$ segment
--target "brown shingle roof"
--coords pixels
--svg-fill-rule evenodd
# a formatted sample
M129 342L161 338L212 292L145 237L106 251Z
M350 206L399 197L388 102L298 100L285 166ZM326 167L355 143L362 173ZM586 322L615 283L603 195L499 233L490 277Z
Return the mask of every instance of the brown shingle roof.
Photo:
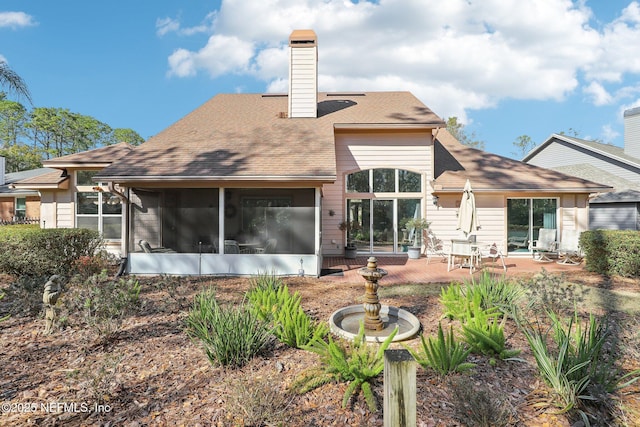
M435 178L434 187L437 192L462 192L465 183L468 178L475 192L497 192L520 191L579 193L609 191L612 187L568 175L549 169L542 168L466 146L457 141L446 129L440 129L434 132L436 136L434 160L435 168Z
M93 150L81 152L59 157L52 159L43 161L43 165L47 167L59 168L76 167L102 167L107 166L116 160L126 155L133 150L132 146L124 141L117 144L101 147Z
M23 179L22 179L11 184L14 188L25 189L43 189L47 188L52 189L63 188L67 185L66 181L68 181L69 177L65 170L55 170Z
M308 180L331 183L336 178L336 165L334 141L334 127L362 127L373 126L388 127L417 126L427 129L443 126L444 122L409 92L368 92L355 94L320 93L318 97L318 118L287 118L287 95L219 94L183 118L137 148L131 154L101 171L100 179L121 182L157 180L277 180Z

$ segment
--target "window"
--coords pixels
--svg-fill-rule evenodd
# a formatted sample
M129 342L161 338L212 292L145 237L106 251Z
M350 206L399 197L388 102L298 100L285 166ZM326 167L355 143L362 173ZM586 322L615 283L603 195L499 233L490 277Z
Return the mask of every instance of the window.
M417 193L422 193L422 174L400 169L389 169L381 168L355 172L346 176L346 193L359 193L358 198L346 198L346 213L347 221L351 225L347 239L356 245L360 251L372 253L391 253L406 252L408 247L415 236L415 230L406 229L405 224L409 219L421 217L422 207L422 196L416 199Z
M76 185L77 189L76 198L76 228L86 228L98 231L106 240L117 240L121 239L122 210L122 203L118 196L112 193L108 192L102 183L95 183L91 180L98 171L76 171Z
M15 205L14 216L17 218L25 218L26 216L26 198L16 198L15 201Z
M397 192L404 193L408 193L412 192L417 193L422 192L422 183L421 174L401 169L374 169L355 172L346 176L346 191L349 193L392 193Z

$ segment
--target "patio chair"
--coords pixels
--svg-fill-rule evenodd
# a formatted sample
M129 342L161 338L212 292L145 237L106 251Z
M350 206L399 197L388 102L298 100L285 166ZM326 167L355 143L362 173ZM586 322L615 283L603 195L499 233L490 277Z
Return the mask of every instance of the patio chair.
M530 247L532 253L533 259L539 262L550 262L554 261L548 256L553 253L557 253L556 229L549 229L541 228L539 230L538 239L533 241Z
M158 247L154 248L151 247L149 242L145 240L139 240L138 244L145 253L175 253L175 251L171 249L162 247Z
M256 248L256 249L255 253L262 254L271 254L275 252L275 249L277 245L277 239L271 238L273 239L268 239L264 247L265 248Z
M579 245L579 232L576 230L563 229L561 239L558 248L558 255L560 259L556 262L559 264L578 265L583 261L583 255Z
M443 261L448 258L448 254L445 250L443 242L434 235L433 232L427 230L423 230L423 239L425 243L425 248L424 252L427 258L427 263L429 263L432 256L437 256L441 257Z
M240 253L240 249L237 241L235 240L224 240L224 253L227 254L238 254Z
M507 244L508 250L511 251L528 248L529 242L528 235L512 235L508 237Z
M504 255L496 243L493 243L484 247L479 248L479 253L478 257L480 261L480 265L481 263L484 267L484 259L492 259L492 265L496 265L498 258L502 264L502 267L506 272L507 268L504 259Z

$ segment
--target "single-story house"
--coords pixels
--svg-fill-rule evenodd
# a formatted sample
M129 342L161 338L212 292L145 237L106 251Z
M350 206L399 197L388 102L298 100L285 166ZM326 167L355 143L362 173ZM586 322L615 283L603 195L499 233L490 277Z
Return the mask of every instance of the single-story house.
M621 229L640 230L640 162L640 107L624 111L624 147L562 135L554 134L527 154L523 159L525 163L552 169L570 175L599 182L613 187L613 192L595 195L590 199L589 224L590 229Z
M477 240L500 243L506 249L510 240L534 240L540 227L588 229L588 199L591 194L608 190L607 186L463 146L447 132L445 122L409 92L317 92L317 36L312 30L295 30L290 37L290 82L288 94L220 94L136 148L104 148L48 161L45 165L62 170L56 179L59 187L62 175L71 185L43 191L43 218L57 226L87 226L90 218L98 223L113 245L117 244L131 274L250 274L263 273L320 275L323 256L342 256L347 240L356 242L361 255L404 255L411 232L405 226L407 219L425 217L441 240L461 237L455 226L464 183L469 179L475 192L480 227L476 234ZM529 254L526 243L508 248L513 254Z
M40 195L38 191L33 189L19 189L13 188L13 183L26 179L39 176L53 171L53 169L43 168L10 173L5 173L5 158L0 156L0 224L27 222L37 222L40 216Z

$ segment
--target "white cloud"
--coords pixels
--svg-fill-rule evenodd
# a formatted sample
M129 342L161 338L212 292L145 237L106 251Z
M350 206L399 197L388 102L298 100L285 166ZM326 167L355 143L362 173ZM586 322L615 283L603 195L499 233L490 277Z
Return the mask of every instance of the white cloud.
M205 47L197 51L178 49L169 58L170 74L184 78L203 71L214 77L227 73L245 73L265 82L268 91L287 92L287 38L293 29L312 28L318 33L319 56L319 85L321 90L409 90L443 117L455 115L465 122L468 110L494 107L506 99L563 100L584 85L583 92L595 105L604 105L623 95L625 88L606 89L605 84L620 81L624 73L640 74L640 7L637 1L631 2L614 21L596 30L591 24L595 16L583 1L557 0L485 0L481 2L462 0L387 0L354 2L347 0L222 0L221 7L204 18L211 36ZM171 31L185 31L168 18L164 25Z
M161 37L169 33L176 33L180 35L189 36L201 33L208 33L212 32L212 27L216 17L216 12L212 12L206 15L201 24L191 27L182 27L181 23L179 18L158 18L156 21L156 34Z
M250 42L244 41L236 37L215 35L210 37L205 47L198 51L194 52L184 49L179 49L173 52L169 58L170 74L180 77L194 76L199 69L204 70L213 78L228 73L236 73L247 72L254 50L253 46Z
M588 86L583 89L583 92L591 99L593 104L597 106L601 106L610 104L612 102L613 98L601 84L597 82L591 82Z
M606 143L611 143L611 141L615 140L619 135L620 137L620 133L614 130L611 126L611 125L608 124L603 126L601 131L602 137L602 141Z
M23 12L0 12L0 28L4 27L8 27L14 29L31 26L37 25L37 24L31 15L29 15Z
M180 28L180 24L178 20L170 18L161 18L163 19L158 18L156 21L156 34L159 36L163 36L171 32L177 32Z

